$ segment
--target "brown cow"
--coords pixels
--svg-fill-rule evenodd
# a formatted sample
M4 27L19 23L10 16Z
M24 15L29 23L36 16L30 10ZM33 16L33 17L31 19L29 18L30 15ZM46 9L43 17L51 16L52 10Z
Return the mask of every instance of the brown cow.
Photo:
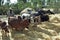
M19 15L18 18L19 19L14 19L16 18L12 19L11 18L8 20L8 24L12 27L10 28L14 28L16 30L22 30L27 27L28 27L29 23L28 19L23 19L23 21Z

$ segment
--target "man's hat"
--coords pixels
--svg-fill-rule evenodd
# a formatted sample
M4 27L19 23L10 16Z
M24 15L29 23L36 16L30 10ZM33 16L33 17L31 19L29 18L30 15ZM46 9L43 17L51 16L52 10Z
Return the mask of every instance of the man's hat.
M11 6L9 9L12 10Z

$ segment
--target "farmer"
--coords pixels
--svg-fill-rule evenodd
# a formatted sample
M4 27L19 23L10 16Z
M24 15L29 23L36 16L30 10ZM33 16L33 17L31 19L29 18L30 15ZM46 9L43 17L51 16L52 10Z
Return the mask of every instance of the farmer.
M11 7L7 13L7 16L10 17L14 17L14 13L12 9Z

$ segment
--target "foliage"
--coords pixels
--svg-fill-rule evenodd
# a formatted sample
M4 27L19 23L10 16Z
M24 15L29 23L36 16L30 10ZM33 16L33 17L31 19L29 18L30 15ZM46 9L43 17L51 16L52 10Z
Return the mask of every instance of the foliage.
M21 10L25 9L25 8L29 7L34 9L43 7L48 8L54 8L56 12L57 11L58 13L60 6L60 0L58 0L56 3L56 0L47 0L47 5L45 7L44 3L45 5L45 1L43 0L31 0L31 2L27 2L26 0L16 0L18 1L15 5L14 3L10 4L10 0L6 0L8 1L4 4L6 5L1 5L1 1L3 0L0 0L0 14L6 14L6 13L9 9L10 7L14 9L13 10L15 14L19 14Z

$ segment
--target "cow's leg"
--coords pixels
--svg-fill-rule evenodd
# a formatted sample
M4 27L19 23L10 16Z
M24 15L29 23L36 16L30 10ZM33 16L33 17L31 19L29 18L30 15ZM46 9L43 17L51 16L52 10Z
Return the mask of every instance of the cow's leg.
M32 20L28 19L29 23L31 23L31 21Z
M24 28L21 27L20 29L19 27L14 29L17 31L23 31Z
M50 22L49 17L48 15L48 22Z
M31 23L34 23L35 21L35 20L32 16L31 18Z
M15 28L16 32L17 31L21 30L19 28Z
M39 24L42 24L40 16L39 17Z
M9 31L6 27L5 32L8 33L9 33Z
M37 21L36 17L35 19L34 17L34 23L38 22Z
M34 24L36 21L36 19L34 19Z
M7 29L7 25L4 29L6 36L10 35L8 34L9 32L8 27Z
M39 18L37 18L37 23L36 21L37 25L39 21Z
M0 40L3 40L2 37L3 36L2 29L0 29Z
M49 16L47 15L45 15L45 20L49 22Z
M14 40L13 36L13 32L12 34L13 31L12 32L10 28L9 31L8 36L10 40Z

